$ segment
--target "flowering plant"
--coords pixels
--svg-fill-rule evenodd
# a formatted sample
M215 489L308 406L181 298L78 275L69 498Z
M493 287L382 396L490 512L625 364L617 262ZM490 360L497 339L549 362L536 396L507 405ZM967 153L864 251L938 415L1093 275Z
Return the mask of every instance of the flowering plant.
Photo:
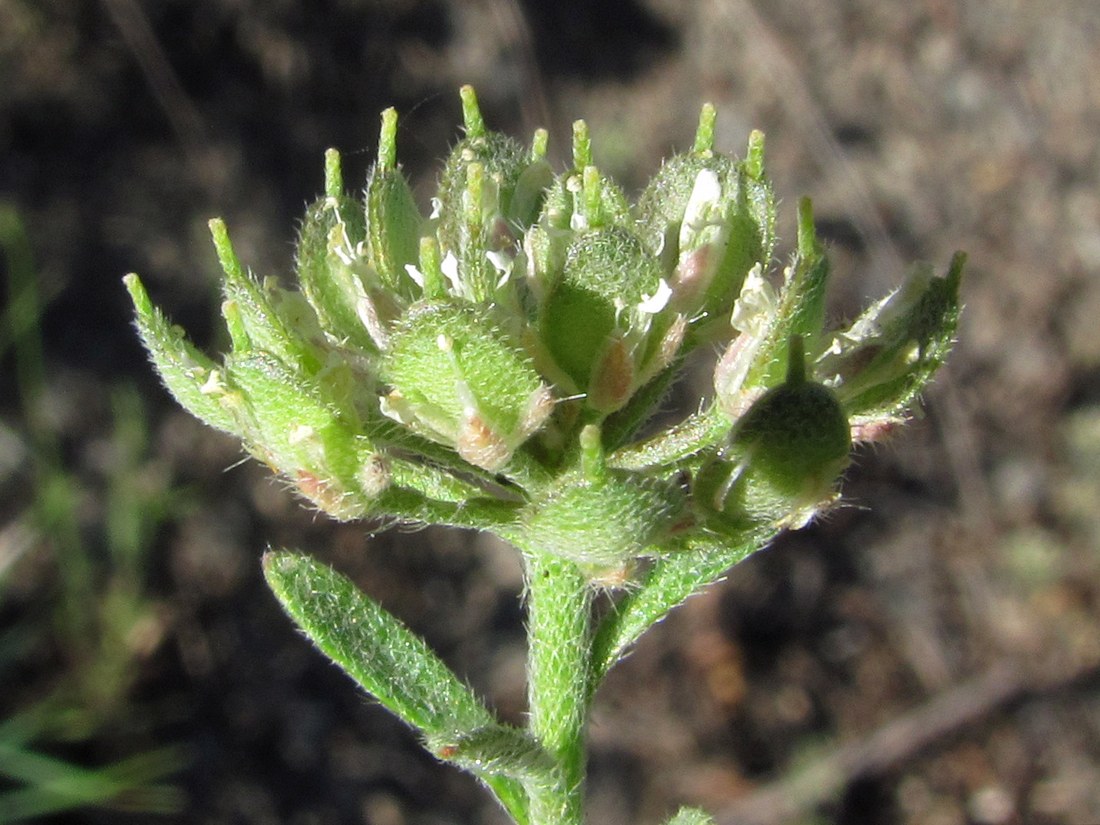
M222 221L210 223L225 278L223 312L233 348L218 362L198 350L155 308L136 275L126 276L140 334L167 387L183 406L214 427L233 434L313 505L338 520L381 518L492 531L523 555L528 633L528 725L504 725L419 637L333 570L297 552L273 551L263 557L267 580L283 606L319 647L379 701L417 730L432 753L477 775L519 824L568 825L583 822L584 727L597 684L649 626L785 529L800 527L832 506L854 441L875 440L899 425L950 350L959 313L960 253L941 279L924 267L842 330L825 328L825 292L830 264L815 234L809 200L799 202L796 252L778 277L769 272L775 246L775 197L764 170L764 137L754 131L743 160L714 150L714 108L704 105L692 150L668 159L634 203L594 165L587 126L574 123L571 166L556 175L546 160L547 134L540 129L529 147L486 129L472 88L461 89L466 133L447 159L429 217L422 214L396 161L396 112L383 112L378 155L361 200L346 193L336 150L325 155L325 194L308 209L297 246L298 290L255 278L238 261ZM692 352L720 346L712 398L677 424L652 431L645 426ZM597 617L591 607L596 591L621 588L615 609ZM707 822L706 814L686 808L675 823Z

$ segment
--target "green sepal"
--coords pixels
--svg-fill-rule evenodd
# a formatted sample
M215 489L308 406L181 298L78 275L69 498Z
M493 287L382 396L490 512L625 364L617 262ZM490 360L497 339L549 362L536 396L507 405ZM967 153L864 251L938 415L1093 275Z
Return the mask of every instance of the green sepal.
M226 302L234 307L241 330L248 343L248 348L270 352L286 363L293 364L311 374L319 369L323 359L316 347L322 336L317 319L307 301L299 294L294 294L280 288L272 278L259 283L242 268L232 247L225 224L218 218L209 222L217 253L225 275L223 286ZM241 335L234 335L234 344L244 343Z
M701 809L690 807L681 807L672 818L668 820L667 825L714 825L715 820L711 815Z
M802 197L798 206L797 249L791 265L792 274L780 310L780 315L786 319L786 325L776 331L776 335L786 333L785 343L789 343L793 335L804 341L805 352L817 352L825 323L826 295L831 272L829 260L817 238L810 198Z
M961 307L959 290L966 259L962 253L956 253L945 277L935 277L927 265L917 268L901 288L869 309L847 330L838 333L833 345L818 360L817 371L835 382L837 394L855 423L871 425L900 420L946 359L954 341Z
M212 427L238 436L242 434L234 417L220 402L220 396L224 390L222 369L191 343L187 339L182 329L171 324L160 310L153 305L148 294L138 276L131 273L123 279L135 309L135 322L145 347L164 384L180 405Z
M798 249L792 263L784 272L784 280L779 296L776 315L754 365L745 383L745 388L770 387L783 380L789 360L789 343L796 337L805 343L806 350L813 352L822 334L825 314L825 299L830 269L828 260L816 239L811 204L809 198L802 198L799 204Z
M421 227L423 220L404 175L397 169L386 169L377 165L370 171L365 196L365 210L367 218L367 232L371 262L383 285L407 300L413 300L420 295L420 289L405 267L418 264Z

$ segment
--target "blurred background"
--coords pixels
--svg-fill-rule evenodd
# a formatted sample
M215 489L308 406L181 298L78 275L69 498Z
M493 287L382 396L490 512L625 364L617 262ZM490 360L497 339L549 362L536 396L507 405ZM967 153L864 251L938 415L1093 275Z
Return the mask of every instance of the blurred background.
M846 480L847 506L813 527L784 537L652 631L600 690L591 724L591 822L660 823L682 802L703 805L729 823L911 823L923 825L1100 823L1100 116L1100 5L1092 0L698 0L556 0L267 0L0 0L0 248L5 295L0 333L0 822L498 824L504 819L474 782L424 755L411 735L308 647L262 585L258 560L267 545L305 548L332 562L413 627L512 721L524 713L520 571L511 550L488 537L432 529L372 531L375 525L336 525L306 511L232 442L178 411L154 378L132 328L121 275L139 271L155 299L206 348L220 347L218 272L205 221L224 216L241 258L259 275L289 275L297 219L321 187L324 148L342 150L347 182L363 181L374 151L380 109L399 110L399 159L425 198L461 122L457 86L474 83L490 126L526 140L536 125L550 128L552 156L565 159L572 119L588 119L597 162L636 192L667 152L689 147L702 101L718 105L719 148L740 155L751 128L763 129L790 252L796 197L809 193L834 262L833 314L839 321L898 283L910 261L929 260L942 272L956 248L970 252L959 346L916 420L890 445L860 452Z

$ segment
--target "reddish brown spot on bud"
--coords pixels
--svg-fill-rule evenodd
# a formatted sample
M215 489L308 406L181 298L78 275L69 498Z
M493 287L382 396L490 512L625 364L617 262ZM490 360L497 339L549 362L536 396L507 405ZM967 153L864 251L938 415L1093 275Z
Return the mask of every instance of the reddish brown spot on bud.
M502 469L511 456L511 450L500 435L495 431L476 413L468 413L464 418L456 443L456 450L462 458L474 465L493 472Z
M897 418L877 419L879 420L855 421L851 422L851 437L854 442L868 443L886 441L904 424L904 420Z
M673 291L673 306L679 309L696 307L702 303L702 297L710 285L714 273L713 258L714 248L710 245L705 245L692 251L681 260L674 273L670 285Z
M611 412L622 406L630 396L635 381L634 360L625 342L620 337L612 340L595 368L590 384L588 396L589 406L603 412Z

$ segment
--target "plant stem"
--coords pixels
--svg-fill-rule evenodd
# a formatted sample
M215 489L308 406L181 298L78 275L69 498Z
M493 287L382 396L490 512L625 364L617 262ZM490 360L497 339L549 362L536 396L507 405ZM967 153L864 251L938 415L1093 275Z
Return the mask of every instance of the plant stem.
M556 781L548 786L528 788L531 799L531 825L581 825L583 821L583 792L586 752L584 738L584 725L587 715L590 660L591 606L590 589L573 562L529 551L526 556L528 615L528 685L531 732L559 766Z

